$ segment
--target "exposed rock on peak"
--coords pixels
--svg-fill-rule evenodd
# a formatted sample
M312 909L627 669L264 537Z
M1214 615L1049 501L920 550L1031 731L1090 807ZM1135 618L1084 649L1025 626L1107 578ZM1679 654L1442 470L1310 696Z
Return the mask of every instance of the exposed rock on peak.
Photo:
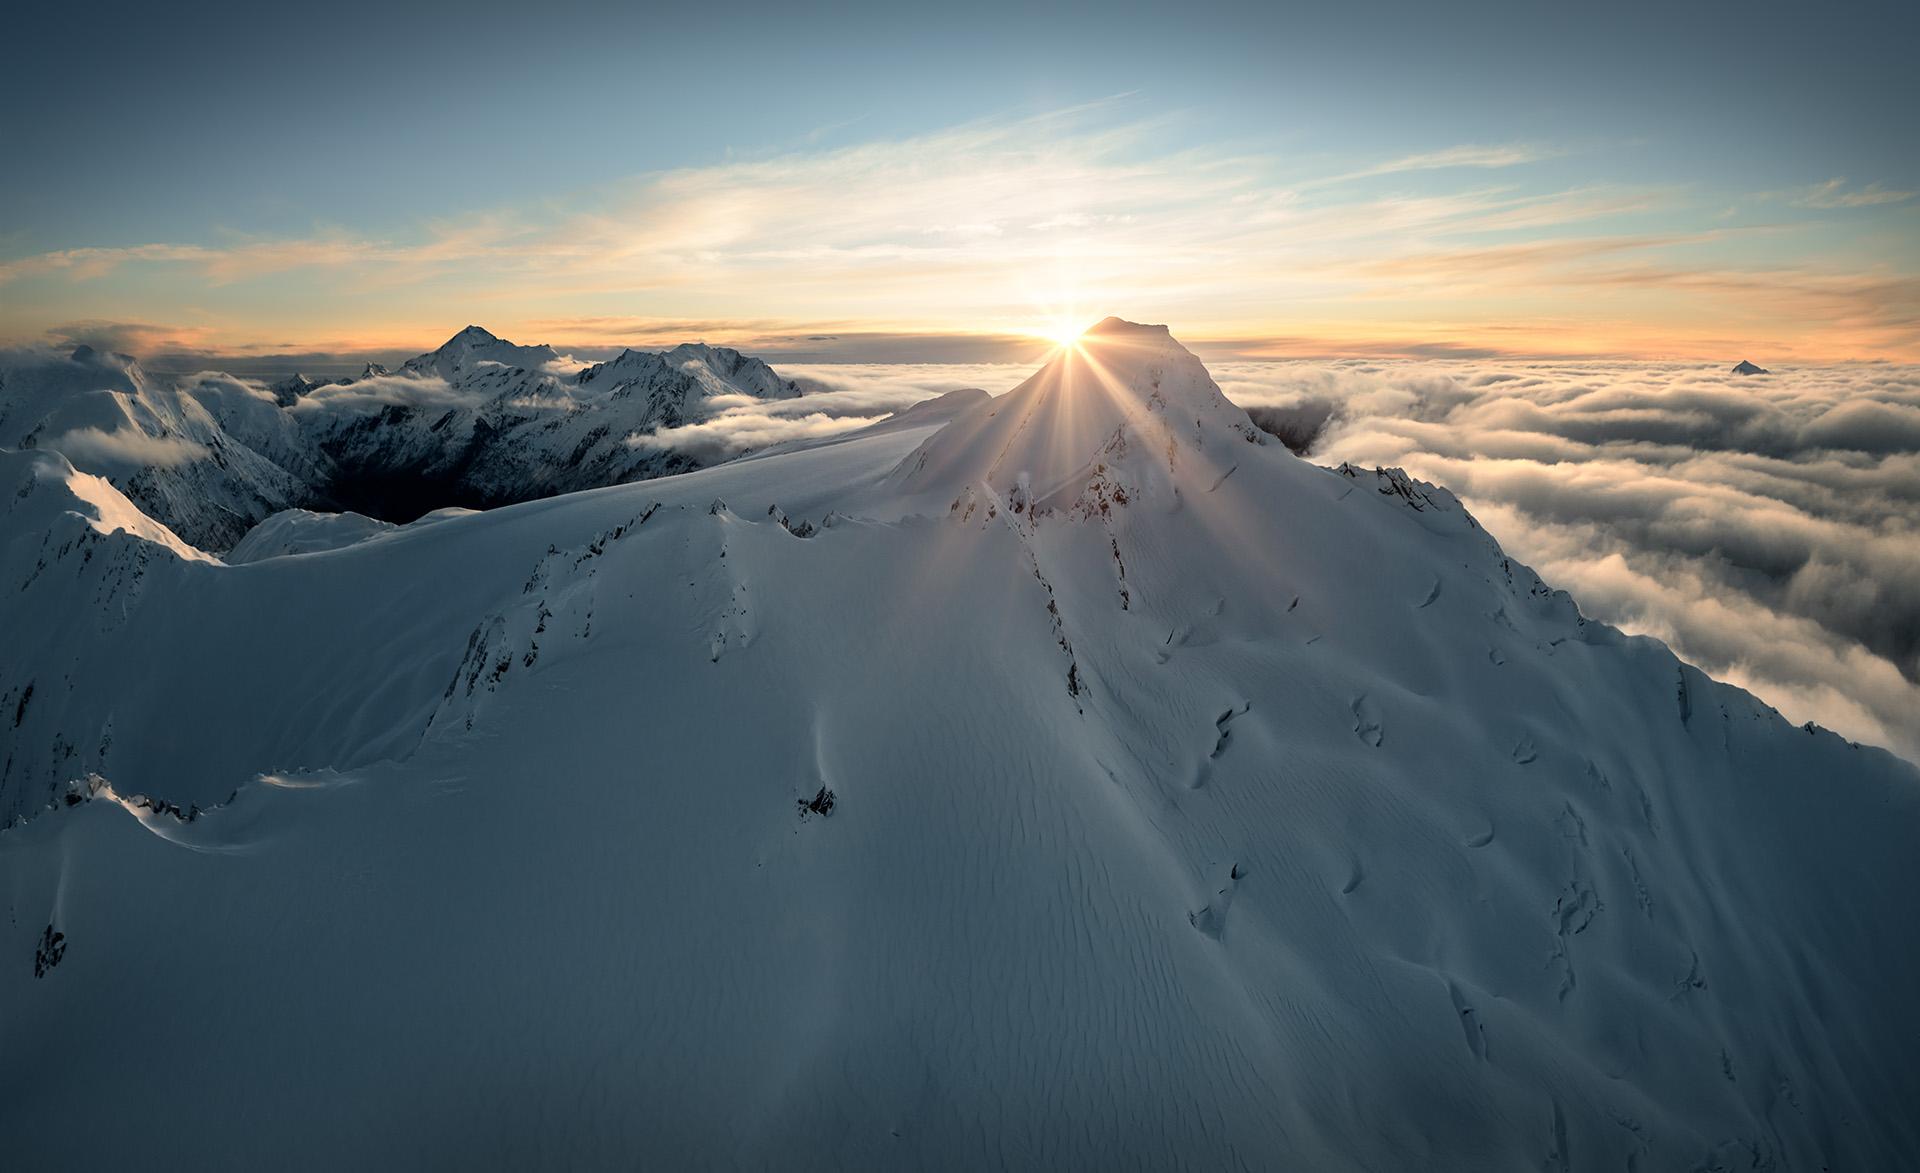
M272 394L276 403L283 407L290 406L325 383L308 379L304 374L296 372L283 380L270 384L268 389Z
M1739 375L1766 375L1772 372L1747 360L1743 360L1732 369L1731 373Z

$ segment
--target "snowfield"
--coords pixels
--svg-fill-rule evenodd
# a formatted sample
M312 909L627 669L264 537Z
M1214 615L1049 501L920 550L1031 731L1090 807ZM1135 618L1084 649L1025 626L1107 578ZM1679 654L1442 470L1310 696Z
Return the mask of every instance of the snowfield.
M1000 398L961 392L889 422L691 473L404 525L283 513L222 563L56 453L2 451L0 864L9 912L0 944L0 1118L10 1167L435 1167L1589 1169L1898 1169L1920 1162L1920 946L1901 907L1920 886L1920 772L1890 754L1788 722L1756 699L1598 622L1502 552L1448 492L1389 470L1314 467L1253 426L1164 328L1109 321Z

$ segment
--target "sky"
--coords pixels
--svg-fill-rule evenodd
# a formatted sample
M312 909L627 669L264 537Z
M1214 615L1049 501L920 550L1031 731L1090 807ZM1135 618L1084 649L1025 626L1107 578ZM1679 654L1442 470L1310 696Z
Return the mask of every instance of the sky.
M676 6L372 5L95 5L84 27L44 5L15 16L16 45L0 83L0 343L90 342L149 357L317 367L421 352L467 323L581 352L702 339L796 362L1030 361L1041 338L1108 315L1170 323L1207 358L1611 357L1795 364L1920 359L1920 8L1912 4L1349 4Z

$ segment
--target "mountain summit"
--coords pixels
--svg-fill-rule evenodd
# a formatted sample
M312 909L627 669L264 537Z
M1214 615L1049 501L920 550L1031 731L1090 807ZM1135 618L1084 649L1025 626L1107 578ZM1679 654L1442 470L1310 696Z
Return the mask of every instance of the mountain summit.
M1218 476L1246 444L1261 445L1267 440L1242 410L1225 399L1198 358L1175 340L1165 325L1141 325L1109 317L1057 351L1037 373L1003 397L979 405L930 438L897 469L896 482L907 493L960 492L977 487L1045 508L1068 508L1087 494L1139 491L1150 483L1171 484L1184 464L1198 475Z
M416 375L436 375L456 384L468 379L481 369L495 378L506 379L510 368L514 377L524 376L529 370L542 371L559 360L559 353L547 346L519 346L501 339L478 325L468 325L434 351L408 360L401 370Z
M1730 373L1741 375L1766 375L1772 372L1747 360L1743 360L1733 368Z

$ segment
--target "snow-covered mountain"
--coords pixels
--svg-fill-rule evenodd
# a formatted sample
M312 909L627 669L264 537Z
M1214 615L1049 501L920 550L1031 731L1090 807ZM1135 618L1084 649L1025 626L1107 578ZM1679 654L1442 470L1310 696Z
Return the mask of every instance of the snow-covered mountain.
M232 566L207 558L56 454L2 452L0 717L10 721L0 851L10 905L0 964L1 1123L20 1167L172 1164L1411 1168L1454 1169L1903 1168L1920 1152L1919 945L1898 910L1920 881L1920 772L1890 755L1786 722L1764 704L1600 623L1506 556L1448 492L1389 471L1310 466L1253 426L1165 329L1108 321L1015 390L692 473L395 528L285 519L281 553ZM588 380L504 366L516 396L588 397L675 379L625 355Z
M143 512L169 523L205 549L226 549L265 515L311 500L313 467L302 462L304 446L268 398L262 403L252 388L224 378L205 379L192 391L162 385L149 377L134 359L81 346L68 355L34 352L0 363L0 449L55 449L93 473L106 476ZM236 439L223 420L244 412L255 422L247 443Z
M517 346L470 325L437 350L408 361L396 380L364 380L318 391L289 409L321 452L341 471L328 484L331 498L362 510L411 517L436 506L491 507L559 493L655 477L700 466L695 454L629 441L706 415L715 397L792 398L801 390L758 360L724 348L685 344L663 354L626 351L611 361L581 368L545 346ZM381 405L366 411L359 402L368 393ZM333 410L344 399L349 410Z
M268 515L290 508L337 507L404 522L440 506L488 507L687 470L706 462L700 453L631 440L703 418L723 398L792 399L801 389L758 360L729 349L690 343L660 354L627 351L611 362L583 367L545 346L518 346L471 325L434 351L409 360L397 374L371 363L355 378L316 380L297 374L263 387L212 373L173 387L150 379L133 359L80 348L71 355L19 354L0 364L0 447L57 449L83 470L106 476L145 511L203 550L226 551Z

